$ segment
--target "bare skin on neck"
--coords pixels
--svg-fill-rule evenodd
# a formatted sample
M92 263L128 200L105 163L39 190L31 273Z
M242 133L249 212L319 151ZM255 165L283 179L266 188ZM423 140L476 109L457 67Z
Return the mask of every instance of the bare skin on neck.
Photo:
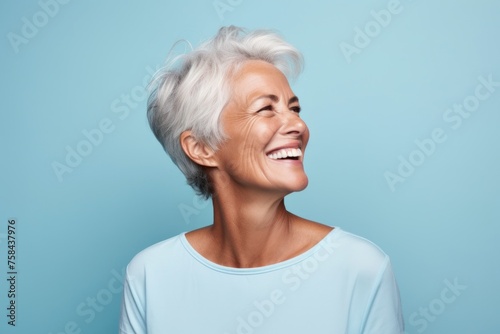
M299 99L292 91L285 76L274 65L261 61L251 60L242 65L232 79L232 97L221 113L221 123L228 138L217 150L213 150L195 137L189 130L181 134L181 143L186 154L195 162L204 167L214 189L212 198L214 211L213 225L186 234L188 241L201 255L215 263L231 267L244 268L264 266L284 261L305 252L319 242L333 228L295 216L287 211L284 204L284 197L293 192L302 190L307 186L308 180L303 167L303 156L309 137L309 130L299 115L300 109Z
M331 227L304 219L292 214L285 209L283 197L274 200L266 199L259 201L241 201L227 191L214 198L214 224L185 234L187 239L195 250L208 260L221 265L238 268L248 268L265 266L281 262L301 254L314 246L331 231Z

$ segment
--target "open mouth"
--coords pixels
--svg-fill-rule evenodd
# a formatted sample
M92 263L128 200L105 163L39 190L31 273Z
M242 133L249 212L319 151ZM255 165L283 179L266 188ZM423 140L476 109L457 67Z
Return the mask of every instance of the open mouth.
M272 152L266 155L273 160L299 160L302 155L302 152L300 148L287 148L283 149L280 149Z

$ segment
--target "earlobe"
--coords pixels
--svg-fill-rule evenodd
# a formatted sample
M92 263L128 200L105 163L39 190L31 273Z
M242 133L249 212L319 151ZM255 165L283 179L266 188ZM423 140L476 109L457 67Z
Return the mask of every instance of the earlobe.
M211 167L216 167L216 162L214 156L214 152L209 146L204 143L200 141L194 136L190 130L188 130L181 133L180 138L180 143L183 150L188 157L194 162L202 166Z

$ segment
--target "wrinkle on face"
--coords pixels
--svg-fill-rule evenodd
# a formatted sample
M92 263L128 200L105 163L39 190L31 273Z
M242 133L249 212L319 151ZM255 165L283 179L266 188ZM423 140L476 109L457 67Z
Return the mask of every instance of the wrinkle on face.
M289 116L290 110L289 101L293 101L295 96L290 88L287 80L283 74L272 65L261 61L248 61L233 75L231 87L232 91L231 98L222 113L221 120L226 139L217 152L220 159L219 169L229 175L234 182L244 185L248 185L252 182L262 184L272 185L279 176L277 166L271 166L265 152L283 140L281 130L288 118L286 117L298 117L298 115ZM304 123L305 131L301 139L304 151L308 138L308 130ZM268 105L273 105L273 110L261 110ZM293 102L296 106L299 102Z

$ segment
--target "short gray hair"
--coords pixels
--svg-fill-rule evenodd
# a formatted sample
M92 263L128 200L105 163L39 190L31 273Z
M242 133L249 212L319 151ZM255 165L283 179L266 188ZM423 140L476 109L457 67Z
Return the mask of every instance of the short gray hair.
M229 25L220 29L215 37L205 42L195 49L187 53L168 60L166 66L154 76L151 86L152 91L148 101L147 114L152 131L172 160L186 176L188 184L192 186L198 195L208 198L212 195L212 187L203 167L192 161L183 151L180 141L180 135L187 130L191 130L194 137L216 150L226 137L220 124L220 115L230 98L229 80L232 73L247 60L261 60L272 64L288 77L295 77L302 71L303 61L301 53L271 30L257 30L248 32L241 28Z

